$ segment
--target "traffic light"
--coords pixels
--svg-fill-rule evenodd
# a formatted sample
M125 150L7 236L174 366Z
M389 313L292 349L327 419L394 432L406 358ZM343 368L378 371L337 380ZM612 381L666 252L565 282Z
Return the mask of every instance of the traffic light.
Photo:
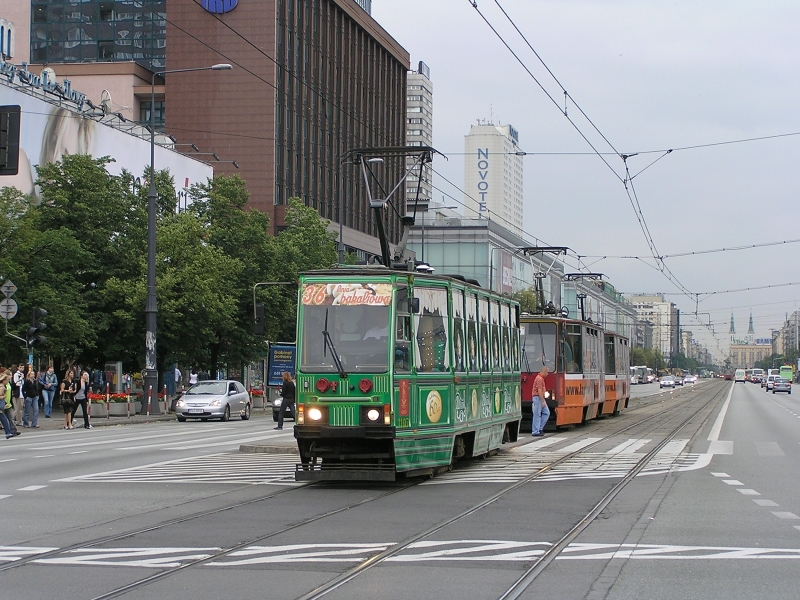
M34 307L32 311L32 315L31 324L28 330L27 337L27 343L30 348L37 344L46 344L47 338L39 333L47 328L47 324L39 320L48 314L45 309Z
M264 334L264 304L255 304L255 313L253 325L253 331L254 335L263 336Z

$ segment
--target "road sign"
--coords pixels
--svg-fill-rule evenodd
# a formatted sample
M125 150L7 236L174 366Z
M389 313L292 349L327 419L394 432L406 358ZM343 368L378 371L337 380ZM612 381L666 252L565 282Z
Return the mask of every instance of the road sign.
M0 291L8 298L12 296L18 289L14 283L7 279L4 284L0 287Z
M15 300L8 298L4 298L0 303L0 317L9 320L15 316L18 311L18 306Z

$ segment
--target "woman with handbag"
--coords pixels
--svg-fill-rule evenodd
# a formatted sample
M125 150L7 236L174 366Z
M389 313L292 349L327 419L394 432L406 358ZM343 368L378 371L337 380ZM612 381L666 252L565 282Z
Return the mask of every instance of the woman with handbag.
M73 380L72 370L68 370L60 385L60 401L65 414L65 424L64 429L73 429L72 420L72 415L75 404L74 403L74 395L76 391L76 384Z
M82 409L85 430L93 428L89 421L88 407L89 399L89 394L91 390L89 379L89 375L87 371L83 371L75 387L75 391L74 400L71 417L71 421L73 419L79 405Z

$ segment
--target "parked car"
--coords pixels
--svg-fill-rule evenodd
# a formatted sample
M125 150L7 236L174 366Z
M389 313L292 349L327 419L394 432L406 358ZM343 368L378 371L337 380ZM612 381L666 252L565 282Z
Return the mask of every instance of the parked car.
M198 418L202 420L217 418L223 421L228 421L233 416L238 416L243 420L249 420L251 411L250 396L242 384L234 380L203 380L193 385L185 391L182 397L177 401L175 410L178 421L184 422L189 418Z
M660 378L659 382L660 388L669 387L675 388L676 382L675 378L669 374L668 376L664 376Z
M766 389L768 392L772 390L774 386L774 383L776 379L780 379L780 375L768 375L767 378L766 385Z
M791 394L792 383L789 379L779 377L774 381L772 390L773 394L777 392L785 392Z

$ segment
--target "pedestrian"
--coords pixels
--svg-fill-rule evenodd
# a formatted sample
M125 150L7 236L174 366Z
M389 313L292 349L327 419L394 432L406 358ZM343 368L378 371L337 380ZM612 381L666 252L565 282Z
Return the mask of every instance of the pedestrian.
M58 378L54 371L52 364L42 376L39 381L44 402L44 410L45 418L51 418L53 400L58 386Z
M532 435L537 437L544 436L544 428L550 415L550 412L546 402L546 393L545 378L549 372L547 366L543 366L535 379L533 386L533 402Z
M283 381L280 394L281 394L282 400L278 418L278 425L274 428L277 430L282 430L283 428L284 415L287 408L288 407L293 419L295 419L295 384L292 380L291 374L286 370L282 375L282 379Z
M7 439L20 435L14 424L12 416L12 386L9 381L10 375L9 371L5 371L0 374L0 422L2 424L6 438Z
M83 371L78 382L77 383L75 389L74 403L73 405L71 418L73 420L79 406L80 406L83 412L84 428L87 429L93 428L89 421L88 405L89 401L89 395L91 390L89 374L87 371Z
M25 366L24 364L20 363L13 375L13 408L14 422L17 426L21 424L24 403L23 386L25 378L24 370Z
M198 373L197 373L195 368L193 367L190 372L189 379L189 384L192 385L198 383Z
M72 413L75 405L74 400L74 395L76 391L76 384L73 380L72 370L68 369L65 374L65 376L60 385L60 401L65 414L65 424L64 429L73 429L72 418Z
M23 418L23 427L38 428L39 400L39 392L36 381L35 373L33 369L29 369L27 373L26 377L23 383L24 407Z
M182 374L176 363L174 370L174 377L175 393L177 394L181 388Z

